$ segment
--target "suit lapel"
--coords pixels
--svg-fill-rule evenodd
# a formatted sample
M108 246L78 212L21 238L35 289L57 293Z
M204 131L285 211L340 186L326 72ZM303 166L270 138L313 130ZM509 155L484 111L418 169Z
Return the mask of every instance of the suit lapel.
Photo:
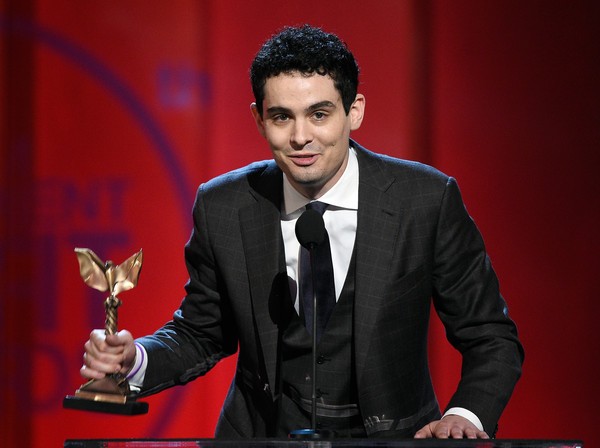
M266 384L275 384L278 334L277 321L277 308L284 299L287 277L280 223L280 209L282 189L282 175L274 163L263 172L249 179L252 196L256 199L255 203L240 209L239 213L243 244L246 261L257 341L258 357L266 369L266 378L260 379Z
M379 158L353 143L357 151L359 166L359 200L356 242L356 283L355 306L355 347L357 378L360 385L363 370L375 327L377 314L385 297L389 278L389 270L385 268L391 266L395 248L400 229L400 209L397 198L392 198L388 191L395 179L386 172Z

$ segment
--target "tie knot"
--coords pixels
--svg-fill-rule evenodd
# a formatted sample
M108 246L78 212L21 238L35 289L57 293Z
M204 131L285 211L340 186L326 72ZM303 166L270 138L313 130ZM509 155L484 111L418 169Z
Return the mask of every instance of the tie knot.
M322 202L318 201L314 201L307 204L306 207L307 210L311 209L316 211L323 215L325 210L328 206L329 204Z

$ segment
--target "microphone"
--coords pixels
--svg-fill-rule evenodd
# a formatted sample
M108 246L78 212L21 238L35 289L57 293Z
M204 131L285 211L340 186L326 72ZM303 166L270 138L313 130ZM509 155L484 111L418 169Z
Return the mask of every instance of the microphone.
M297 221L295 228L295 233L298 240L301 245L310 251L315 247L323 243L325 240L326 231L322 215L317 211L313 209L309 209L304 211Z
M313 295L312 338L312 373L311 396L311 429L306 429L292 430L289 435L289 438L300 439L311 439L330 438L334 437L334 432L322 429L317 431L316 415L317 417L316 405L317 399L316 395L317 357L317 298L315 284L316 280L315 276L314 249L325 241L327 233L321 213L313 209L307 209L298 219L295 228L296 237L301 245L309 251L313 289Z

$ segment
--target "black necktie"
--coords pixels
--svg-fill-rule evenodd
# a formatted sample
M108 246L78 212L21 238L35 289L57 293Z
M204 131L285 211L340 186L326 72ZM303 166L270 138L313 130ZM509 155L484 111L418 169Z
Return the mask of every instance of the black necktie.
M317 317L317 340L319 340L336 303L333 268L329 238L327 232L325 232L325 240L313 249L314 277L316 287L317 307L318 312ZM312 332L313 314L313 278L311 273L310 254L306 248L301 247L300 256L300 286L301 308L304 316L305 326L309 332ZM305 208L315 210L322 215L329 204L316 201L308 204Z

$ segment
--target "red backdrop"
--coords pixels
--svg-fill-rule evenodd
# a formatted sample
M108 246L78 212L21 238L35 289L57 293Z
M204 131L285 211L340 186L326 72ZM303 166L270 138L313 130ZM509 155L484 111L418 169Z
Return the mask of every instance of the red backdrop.
M0 439L3 446L59 446L65 438L128 437L210 437L236 360L226 360L205 378L150 398L150 414L129 418L62 410L62 397L78 387L83 342L92 328L103 326L102 295L87 288L79 278L74 246L91 247L103 258L120 262L143 246L145 258L139 287L121 295L120 326L142 336L162 324L179 304L186 276L181 255L191 227L190 211L196 186L214 175L270 155L250 116L251 92L247 77L248 66L261 42L282 25L309 22L340 34L353 50L362 68L362 91L367 99L366 121L355 136L365 146L388 154L428 162L457 178L470 211L482 231L527 352L524 375L500 423L499 438L583 438L588 446L600 445L593 416L599 398L597 385L599 340L593 329L600 310L594 285L598 278L598 239L591 229L598 217L597 152L600 147L599 7L592 1L560 2L406 0L369 3L307 1L288 4L267 0L259 3L209 0L168 2L116 1L0 0L0 124L0 274L2 355ZM459 376L459 359L445 342L438 322L432 325L431 356L436 390L443 407Z

